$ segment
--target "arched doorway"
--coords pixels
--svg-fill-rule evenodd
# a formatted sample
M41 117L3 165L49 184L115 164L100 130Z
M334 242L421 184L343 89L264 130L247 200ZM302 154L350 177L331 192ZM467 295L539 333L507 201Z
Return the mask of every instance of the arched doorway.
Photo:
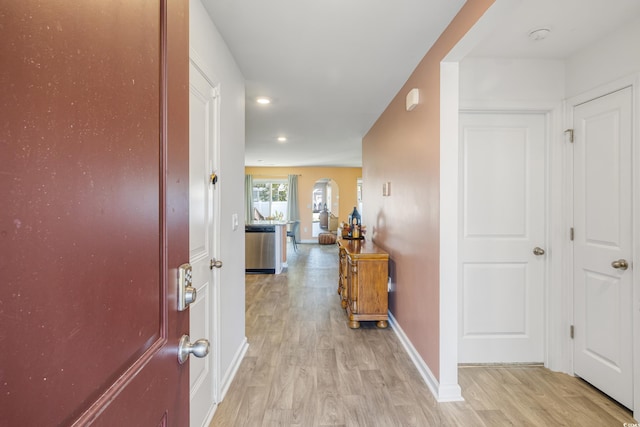
M323 178L316 181L312 191L312 237L317 237L322 231L328 231L330 218L332 213L338 217L339 207L339 188L337 183L331 178Z

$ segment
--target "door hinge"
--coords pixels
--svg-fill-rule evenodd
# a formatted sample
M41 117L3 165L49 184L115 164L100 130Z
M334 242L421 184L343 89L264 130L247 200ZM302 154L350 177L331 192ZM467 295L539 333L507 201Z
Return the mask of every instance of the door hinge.
M570 338L573 339L574 339L574 325L570 325Z
M574 229L572 226L570 229L570 240L573 241L574 241Z
M569 134L569 142L573 143L574 141L574 129L568 129L564 131L565 134Z

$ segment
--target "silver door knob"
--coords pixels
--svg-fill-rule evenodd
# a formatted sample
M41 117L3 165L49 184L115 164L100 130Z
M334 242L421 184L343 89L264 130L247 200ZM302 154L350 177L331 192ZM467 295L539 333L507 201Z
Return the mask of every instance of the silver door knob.
M539 247L535 247L533 250L533 254L537 256L540 256L545 254L545 250Z
M214 258L213 257L210 261L210 269L213 270L213 268L221 268L223 265L222 261L218 260L217 260Z
M613 268L623 270L627 270L629 265L625 259L620 259L616 261L612 261L611 265Z
M195 357L202 358L208 355L210 346L209 340L205 339L200 339L191 344L190 337L186 334L181 337L178 347L178 359L180 364L184 364L188 359L190 354L193 354Z

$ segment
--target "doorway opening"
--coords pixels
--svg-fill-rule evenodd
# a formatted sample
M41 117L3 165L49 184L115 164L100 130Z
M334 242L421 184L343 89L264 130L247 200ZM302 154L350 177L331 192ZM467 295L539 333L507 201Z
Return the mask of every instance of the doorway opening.
M337 214L339 211L339 186L332 178L322 178L315 182L312 192L312 237L318 237L319 233L331 231L337 228Z

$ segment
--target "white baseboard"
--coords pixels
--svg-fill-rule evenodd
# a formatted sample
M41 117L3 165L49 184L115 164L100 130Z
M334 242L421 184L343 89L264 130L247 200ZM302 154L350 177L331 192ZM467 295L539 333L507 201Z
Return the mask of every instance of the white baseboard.
M448 402L455 402L464 401L461 392L461 387L457 384L453 385L439 385L439 394L437 397L437 401L441 403Z
M390 325L396 334L426 384L438 402L444 402L463 401L459 385L451 386L441 386L435 376L429 368L406 335L393 316L391 312L388 312Z
M212 421L218 406L218 403L213 403L213 404L209 410L209 412L207 416L203 421L201 427L206 427L210 425Z
M230 366L220 384L221 384L220 392L219 397L219 402L222 402L233 380L248 349L249 345L246 336L242 342L236 353Z

